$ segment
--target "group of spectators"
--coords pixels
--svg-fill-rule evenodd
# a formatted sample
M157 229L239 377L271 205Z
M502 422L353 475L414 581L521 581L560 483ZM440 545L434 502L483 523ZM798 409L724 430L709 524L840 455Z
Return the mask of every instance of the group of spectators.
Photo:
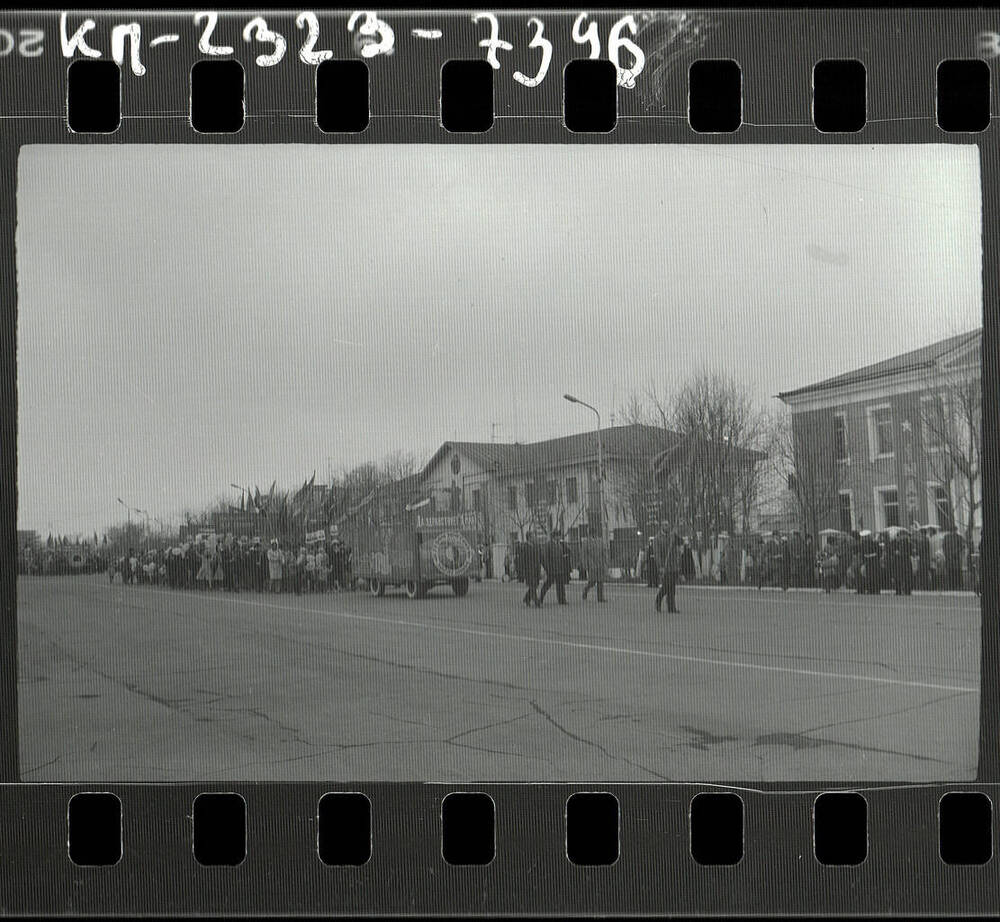
M269 546L258 540L236 539L230 534L216 542L186 542L175 546L138 552L132 548L124 555L108 564L109 582L118 580L127 585L148 585L182 589L271 592L314 592L337 591L354 588L351 568L352 548L336 539L329 543L282 547L278 539L271 539Z
M766 585L789 587L819 587L828 592L844 587L860 594L879 594L887 588L901 595L910 595L914 589L923 590L941 589L958 590L963 589L963 564L967 551L977 594L980 590L978 567L974 566L972 550L954 528L944 533L937 547L933 547L927 528L897 528L875 534L869 530L828 535L822 547L816 548L811 536L794 532L789 536L774 533L755 542L749 554L748 579L760 588Z
M868 530L821 536L819 547L811 534L774 532L726 542L710 567L714 580L724 584L740 584L762 587L822 589L827 592L844 588L863 594L878 594L887 589L904 596L915 590L959 590L969 587L964 573L971 573L972 589L981 592L980 559L981 544L971 548L954 527L933 539L927 528L896 528L875 534ZM550 585L555 585L559 603L563 603L574 556L579 560L578 575L591 586L598 585L598 601L603 600L603 586L609 566L607 545L597 539L583 539L575 555L558 530L516 544L506 564L507 575L528 585L523 603L540 605ZM636 575L652 589L663 586L663 547L657 549L652 537L637 561ZM690 583L709 568L696 566L692 538L677 536L676 550L668 550L675 559L677 579ZM536 592L543 571L547 579Z
M937 588L954 591L963 589L963 561L967 555L976 593L981 594L980 566L974 562L981 559L981 538L978 548L966 547L966 542L954 528L945 532L937 549L932 549L930 538L925 529L900 529L891 534L886 532L875 535L868 531L854 532L838 541L832 535L819 554L820 579L825 592L844 586L861 594L879 594L885 589L893 589L897 595L910 595L914 589L929 590Z

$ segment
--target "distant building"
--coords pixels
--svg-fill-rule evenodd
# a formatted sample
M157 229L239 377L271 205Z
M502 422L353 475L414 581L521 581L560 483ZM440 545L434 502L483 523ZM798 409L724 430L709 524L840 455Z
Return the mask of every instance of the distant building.
M421 487L437 511L477 511L481 516L485 543L512 546L534 528L560 528L573 545L583 536L601 534L602 522L598 476L598 442L595 430L569 436L530 443L446 442L434 454L420 475ZM645 503L651 500L653 461L663 450L675 444L679 436L662 428L635 424L601 429L604 472L603 505L616 566L633 559L644 536Z
M23 530L17 529L17 546L19 550L23 550L27 548L34 550L40 547L42 540L37 531L31 530Z
M791 410L797 487L814 500L818 528L881 530L894 525L931 525L946 529L954 523L960 532L977 542L981 526L981 365L982 329L952 337L901 355L778 395Z

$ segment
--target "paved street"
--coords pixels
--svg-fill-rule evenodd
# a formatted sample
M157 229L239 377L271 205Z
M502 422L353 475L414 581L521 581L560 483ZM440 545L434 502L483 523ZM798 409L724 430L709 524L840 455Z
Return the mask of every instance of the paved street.
M974 596L899 598L682 586L678 593L679 615L655 615L651 589L612 586L606 605L580 601L580 583L570 586L568 606L556 606L553 592L542 611L521 607L518 585L473 584L464 600L440 586L424 601L410 601L399 590L377 600L362 592L313 596L204 593L109 585L104 577L20 578L18 582L20 746L24 781L328 780L545 781L965 780L974 778L978 729L979 613Z

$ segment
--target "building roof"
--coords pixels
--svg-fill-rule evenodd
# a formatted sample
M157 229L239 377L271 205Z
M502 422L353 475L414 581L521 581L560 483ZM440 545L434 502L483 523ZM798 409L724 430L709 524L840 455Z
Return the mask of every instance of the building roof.
M425 466L425 473L449 450L463 453L487 470L510 474L572 464L596 461L598 454L597 431L592 431L530 443L506 443L450 441L443 444ZM681 438L676 433L654 426L632 424L601 429L601 446L605 460L637 457L650 460Z
M982 328L954 336L921 348L793 390L779 393L778 397L782 400L811 393L863 383L914 371L933 368L948 359L959 355L969 350L981 348Z

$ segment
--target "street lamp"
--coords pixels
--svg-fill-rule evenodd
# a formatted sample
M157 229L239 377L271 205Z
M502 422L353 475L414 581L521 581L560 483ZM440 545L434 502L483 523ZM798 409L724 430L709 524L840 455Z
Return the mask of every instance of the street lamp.
M591 405L570 394L564 394L564 399L571 403L578 404L594 412L597 419L598 474L598 492L600 523L602 534L602 540L606 543L608 539L603 498L603 483L604 479L603 456L601 429L601 419L599 411Z
M127 512L127 526L125 538L125 545L127 546L129 538L130 530L130 517L131 509L121 498L117 498L117 502L126 508Z
M149 545L149 525L150 513L146 511L136 508L134 511L141 515L145 516L146 528L146 548L148 551Z

